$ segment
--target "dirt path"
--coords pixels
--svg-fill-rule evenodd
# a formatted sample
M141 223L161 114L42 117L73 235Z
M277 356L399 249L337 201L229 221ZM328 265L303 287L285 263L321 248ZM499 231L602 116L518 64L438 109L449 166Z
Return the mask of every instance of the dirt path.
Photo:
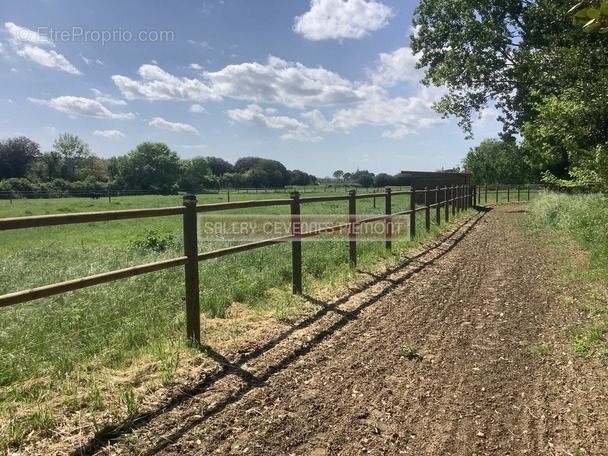
M525 206L507 205L472 218L440 242L422 251L400 268L374 280L371 286L333 303L318 302L320 312L262 347L224 357L211 351L217 367L200 374L199 382L181 393L156 413L152 414L111 445L84 446L73 453L200 454L302 455L365 454L459 455L555 455L578 454L608 455L608 373L604 359L577 359L568 352L568 327L584 317L562 301L558 275L540 243L520 227ZM541 357L541 343L552 352ZM415 348L412 358L405 356L406 348Z

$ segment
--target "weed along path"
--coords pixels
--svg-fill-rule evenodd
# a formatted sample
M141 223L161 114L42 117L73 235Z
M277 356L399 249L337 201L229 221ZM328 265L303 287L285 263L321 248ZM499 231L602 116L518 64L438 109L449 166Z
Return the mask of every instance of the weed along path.
M608 455L608 375L605 358L582 358L571 355L569 328L587 317L561 299L565 286L551 252L523 228L525 205L503 205L462 222L449 233L409 257L399 268L368 278L367 284L330 303L312 299L320 310L263 345L252 345L229 355L208 351L213 362L193 374L191 385L177 385L160 407L101 439L86 442L72 454L171 454L332 455L336 454L521 455Z

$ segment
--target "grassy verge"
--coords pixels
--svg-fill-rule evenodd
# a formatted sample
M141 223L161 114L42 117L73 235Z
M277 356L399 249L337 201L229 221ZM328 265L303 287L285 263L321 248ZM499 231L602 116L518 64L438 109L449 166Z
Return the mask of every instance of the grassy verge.
M205 355L184 344L183 270L177 268L0 309L0 454L29 440L49 435L55 428L72 426L74 420L97 428L97 423L122 420L135 415L150 392L174 381L177 375ZM180 216L0 232L0 294L6 293L181 255L181 221ZM250 328L273 324L288 324L308 310L304 299L291 296L291 270L290 245L283 244L201 263L200 268L204 336L211 345L219 340L237 344L247 340ZM303 248L304 292L311 295L330 292L337 294L355 278L357 272L348 267L348 248L344 241L305 242ZM116 197L110 201L73 199L51 200L31 200L1 201L4 217L133 208L177 206L182 203L179 197L146 197ZM423 212L418 214L416 240L396 242L392 252L387 252L381 243L364 242L358 243L358 269L366 271L397 263L401 253L428 239L445 227L434 225L430 233L425 233ZM345 201L303 206L303 216L314 214L347 213ZM385 201L380 198L375 206L372 200L358 200L358 214L380 214ZM409 205L407 196L395 196L393 200L393 212L405 210ZM207 195L201 198L204 203L225 201L228 195ZM231 199L267 199L268 195L231 195ZM202 242L201 251L221 247L217 243ZM288 208L269 208L272 214L287 214Z
M570 348L574 355L583 357L608 355L608 304L605 284L608 277L608 197L599 194L585 195L567 195L555 193L544 193L530 204L530 223L546 240L560 250L563 259L560 267L564 272L565 278L572 283L576 294L563 297L565 303L572 306L587 316L590 322L569 329L571 339ZM584 288L575 286L582 283L586 284ZM581 257L580 248L584 253Z

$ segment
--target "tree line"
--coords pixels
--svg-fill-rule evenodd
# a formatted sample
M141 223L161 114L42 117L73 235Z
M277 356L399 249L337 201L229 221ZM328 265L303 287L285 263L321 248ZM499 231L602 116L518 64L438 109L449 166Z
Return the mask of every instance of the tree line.
M332 175L336 182L368 188L372 187L379 188L394 186L408 186L411 182L410 176L401 172L394 175L383 173L375 174L366 170L360 170L358 169L354 172L345 172L342 170L335 170Z
M143 142L125 155L106 159L98 157L91 149L89 145L77 136L69 133L62 133L55 141L51 151L42 153L38 144L27 137L21 136L0 141L0 190L19 192L41 192L52 193L112 190L137 190L158 193L199 192L221 188L280 188L288 186L304 186L317 184L318 178L301 170L289 170L279 161L256 157L242 157L233 164L219 157L196 157L182 160L167 144L156 142Z

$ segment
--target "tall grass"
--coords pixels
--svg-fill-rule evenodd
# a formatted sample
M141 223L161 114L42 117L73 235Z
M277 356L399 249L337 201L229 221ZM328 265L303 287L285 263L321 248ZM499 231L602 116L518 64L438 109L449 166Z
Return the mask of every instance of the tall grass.
M568 195L553 193L544 193L530 205L532 226L543 229L549 228L558 234L572 239L585 251L589 252L590 268L584 268L565 262L563 269L566 281L583 282L587 285L582 289L578 286L572 287L574 296L565 295L563 299L564 303L575 308L579 311L587 314L588 319L568 329L571 337L570 348L572 354L579 357L604 356L608 353L608 341L605 336L608 332L608 308L606 304L606 292L605 285L608 274L608 197L599 194L583 195ZM556 239L549 234L550 242Z
M558 232L566 235L578 243L582 248L590 253L593 266L608 271L608 198L604 195L599 194L581 195L568 195L548 192L542 194L530 204L531 222L538 227L549 227Z

